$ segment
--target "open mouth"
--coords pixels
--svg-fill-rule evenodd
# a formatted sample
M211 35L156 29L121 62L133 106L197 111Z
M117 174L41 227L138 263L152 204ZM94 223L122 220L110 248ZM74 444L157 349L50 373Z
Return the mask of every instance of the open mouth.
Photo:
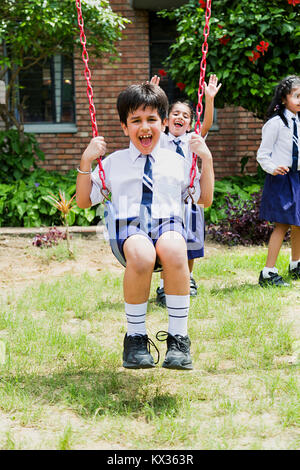
M175 121L174 124L175 127L178 128L182 128L183 127L183 123L178 121Z
M139 139L141 143L142 146L146 148L147 147L151 145L152 141L152 135L143 135L145 136L140 136Z

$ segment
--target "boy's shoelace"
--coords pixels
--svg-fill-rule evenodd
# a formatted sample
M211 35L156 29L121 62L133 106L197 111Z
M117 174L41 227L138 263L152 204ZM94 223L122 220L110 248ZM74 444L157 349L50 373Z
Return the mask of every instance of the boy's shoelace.
M169 337L171 340L171 344L168 345L168 349L177 349L183 352L188 352L188 347L187 345L178 335L174 336L167 332L163 330L162 330L158 332L157 331L156 338L158 341L166 341Z
M157 353L157 360L153 363L158 364L160 357L160 353L155 343L148 337L147 340L147 345L148 351L150 354L150 349L152 345L155 349Z

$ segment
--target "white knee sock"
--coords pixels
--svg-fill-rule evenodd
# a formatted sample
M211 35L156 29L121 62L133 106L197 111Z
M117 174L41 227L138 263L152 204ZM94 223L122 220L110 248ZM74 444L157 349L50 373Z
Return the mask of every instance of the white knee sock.
M144 335L146 334L146 327L145 323L147 308L147 302L140 304L129 304L125 302L125 310L127 321L127 336L135 335L139 334Z
M160 278L160 288L163 288L164 286L164 279L162 278Z
M177 334L183 336L187 336L187 329L188 315L190 303L190 295L166 295L166 303L168 311L169 319L168 332L173 336Z

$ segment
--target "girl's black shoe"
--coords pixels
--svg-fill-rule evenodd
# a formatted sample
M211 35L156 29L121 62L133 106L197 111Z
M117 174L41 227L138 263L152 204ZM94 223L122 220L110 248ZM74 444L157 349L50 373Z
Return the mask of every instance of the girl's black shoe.
M162 288L158 287L156 291L157 294L156 301L160 306L165 307L166 307L166 298L163 286Z
M276 273L270 272L269 273L270 278L264 278L263 276L263 272L261 271L259 279L259 284L263 287L271 286L282 287L287 287L290 285L289 284L285 282L281 276Z
M300 278L300 263L299 261L296 267L297 268L292 269L291 270L289 265L289 273L292 279L299 280Z
M198 287L193 277L190 277L190 296L195 296L197 295L197 291Z

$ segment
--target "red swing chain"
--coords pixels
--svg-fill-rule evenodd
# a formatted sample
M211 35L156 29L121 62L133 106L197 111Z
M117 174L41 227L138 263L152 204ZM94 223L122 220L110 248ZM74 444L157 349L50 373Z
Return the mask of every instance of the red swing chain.
M82 15L81 0L75 0L78 16L78 24L80 31L80 39L83 49L82 58L85 65L85 69L84 73L87 84L87 94L89 102L89 109L93 133L93 137L98 136L95 107L93 103L93 90L91 84L91 74L88 63L89 59L88 53L86 47L86 38L84 30L84 23ZM205 24L203 32L204 40L202 47L202 58L200 66L200 76L198 94L198 103L196 109L197 120L195 127L195 132L200 135L201 127L200 119L203 111L203 105L202 103L204 91L204 84L206 68L206 58L208 50L209 22L211 15L211 0L207 0L206 5L205 20ZM194 187L194 180L196 175L197 155L193 154L192 166L190 172L190 188ZM101 157L97 159L99 167L99 175L102 185L103 190L106 190L105 177L105 173L102 164Z
M197 120L195 127L195 132L200 135L201 129L201 124L200 120L203 110L203 104L202 104L204 92L204 85L206 69L206 58L208 50L209 25L209 21L211 16L211 0L207 0L206 5L205 20L205 24L203 32L204 40L202 47L202 59L200 65L200 76L198 94L198 103L196 109ZM193 157L192 166L190 172L190 188L194 187L194 180L196 176L197 155L193 153Z
M96 112L95 107L93 101L93 90L91 84L91 74L88 63L89 59L88 53L86 47L86 38L84 30L84 23L82 15L81 0L76 0L76 4L78 19L78 24L80 31L80 41L82 45L83 51L82 55L82 59L85 65L85 69L84 73L87 84L87 94L89 102L89 109L92 127L93 138L94 137L98 136L98 132L96 118ZM100 156L97 160L99 167L99 175L102 185L102 190L107 190L105 182L105 173L102 164L102 160Z

